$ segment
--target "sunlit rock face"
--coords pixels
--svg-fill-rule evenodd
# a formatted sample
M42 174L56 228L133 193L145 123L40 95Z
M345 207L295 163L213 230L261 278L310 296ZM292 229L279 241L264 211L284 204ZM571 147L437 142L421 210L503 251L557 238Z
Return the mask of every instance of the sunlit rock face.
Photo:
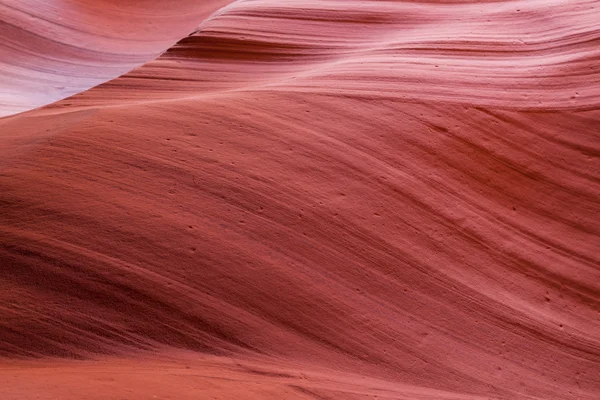
M0 30L2 37L0 44L0 117L27 111L65 98L117 77L151 60L197 28L198 24L219 8L231 2L230 0L1 0L0 5Z
M0 146L0 399L574 399L595 400L600 397L600 65L600 6L594 1L499 1L495 2L347 0L145 1L2 1L0 7L4 40L0 44Z

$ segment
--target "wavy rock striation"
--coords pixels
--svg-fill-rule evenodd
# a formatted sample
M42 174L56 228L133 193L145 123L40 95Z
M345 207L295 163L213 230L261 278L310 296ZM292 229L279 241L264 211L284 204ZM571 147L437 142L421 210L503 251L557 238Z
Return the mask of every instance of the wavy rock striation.
M474 2L250 0L234 2L157 59L121 77L47 107L0 120L0 356L11 360L0 370L12 375L7 391L16 398L42 391L66 398L65 388L95 388L98 380L120 371L127 380L114 379L106 386L113 394L135 380L137 399L149 395L230 398L371 399L597 399L600 392L600 224L600 91L598 5L593 1L532 1ZM53 365L33 376L42 383L47 375L68 376L76 367L81 380L23 391L22 386L32 376L18 359L57 357L97 359L107 354L120 360ZM152 378L133 378L140 367Z
M1 0L0 5L0 30L2 37L0 44L0 67L2 74L0 85L0 117L18 113L52 103L117 77L151 60L193 30L208 16L233 0L101 0L53 0L49 1L29 0Z

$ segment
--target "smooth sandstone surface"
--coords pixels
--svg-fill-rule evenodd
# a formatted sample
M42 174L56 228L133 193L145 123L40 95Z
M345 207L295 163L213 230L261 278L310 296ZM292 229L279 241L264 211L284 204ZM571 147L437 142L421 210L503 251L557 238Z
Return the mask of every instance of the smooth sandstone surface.
M100 44L113 56L97 62L94 75L106 80L150 56L165 42L181 40L155 59L122 76L48 106L0 119L0 399L599 399L600 388L600 6L597 1L461 1L249 0L232 2L211 15L206 2L100 2L98 1L2 2L2 6L54 7L53 18L66 18L86 35L110 19ZM20 32L15 49L33 46L22 68L31 85L3 76L1 87L13 87L16 95L3 98L4 111L31 109L63 96L44 99L48 85L32 66L36 60L65 56L59 49L37 48ZM70 61L55 64L38 61L77 92L95 85L86 67ZM85 27L68 18L81 5L95 9ZM134 19L162 22L163 32L146 33ZM2 53L3 74L18 63ZM117 29L128 30L132 40L115 40ZM193 26L181 35L179 15ZM85 50L77 49L68 60L85 59ZM22 25L23 32L36 32L36 23ZM63 40L82 40L64 33Z
M1 0L0 5L0 69L2 76L0 83L0 117L25 111L52 103L117 77L151 60L195 29L200 21L233 0Z

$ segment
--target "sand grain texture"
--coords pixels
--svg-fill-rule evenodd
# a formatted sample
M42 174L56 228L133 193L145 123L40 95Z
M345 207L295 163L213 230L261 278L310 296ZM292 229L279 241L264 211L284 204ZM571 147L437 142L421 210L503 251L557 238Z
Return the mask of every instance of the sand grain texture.
M184 8L152 13L170 34L179 14L198 28L154 60L122 76L48 106L0 119L0 382L1 399L197 399L597 399L600 395L600 162L600 3L593 1L504 1L498 2L246 0L234 2L214 14L220 2L173 2ZM99 42L114 55L95 66L103 81L117 75L131 47L108 37ZM45 65L63 80L90 71L76 63L81 51L68 64ZM32 84L28 102L8 96L4 110L34 108L44 85ZM143 39L131 28L132 40L148 45L135 63L141 62L174 37ZM118 11L129 22L132 11L110 2L95 22ZM74 4L98 7L96 2L53 2L60 16ZM96 85L86 78L76 91ZM47 55L32 50L30 60ZM1 85L22 85L4 78Z

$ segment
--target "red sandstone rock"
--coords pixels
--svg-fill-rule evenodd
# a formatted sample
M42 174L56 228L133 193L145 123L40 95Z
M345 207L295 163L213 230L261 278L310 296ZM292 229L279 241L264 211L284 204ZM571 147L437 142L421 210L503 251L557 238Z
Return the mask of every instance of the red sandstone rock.
M590 1L461 2L256 0L236 2L200 24L201 28L153 61L118 78L55 104L0 120L0 358L0 399L148 399L597 399L600 394L599 152L600 144L599 6ZM178 2L189 23L208 9L189 2ZM178 27L177 19L151 10L168 27ZM106 80L113 71L109 60L97 65ZM54 73L67 78L80 71L58 66ZM98 5L65 1L55 15L65 15L73 4ZM114 2L114 12L133 13ZM164 2L149 2L150 6L167 8Z

